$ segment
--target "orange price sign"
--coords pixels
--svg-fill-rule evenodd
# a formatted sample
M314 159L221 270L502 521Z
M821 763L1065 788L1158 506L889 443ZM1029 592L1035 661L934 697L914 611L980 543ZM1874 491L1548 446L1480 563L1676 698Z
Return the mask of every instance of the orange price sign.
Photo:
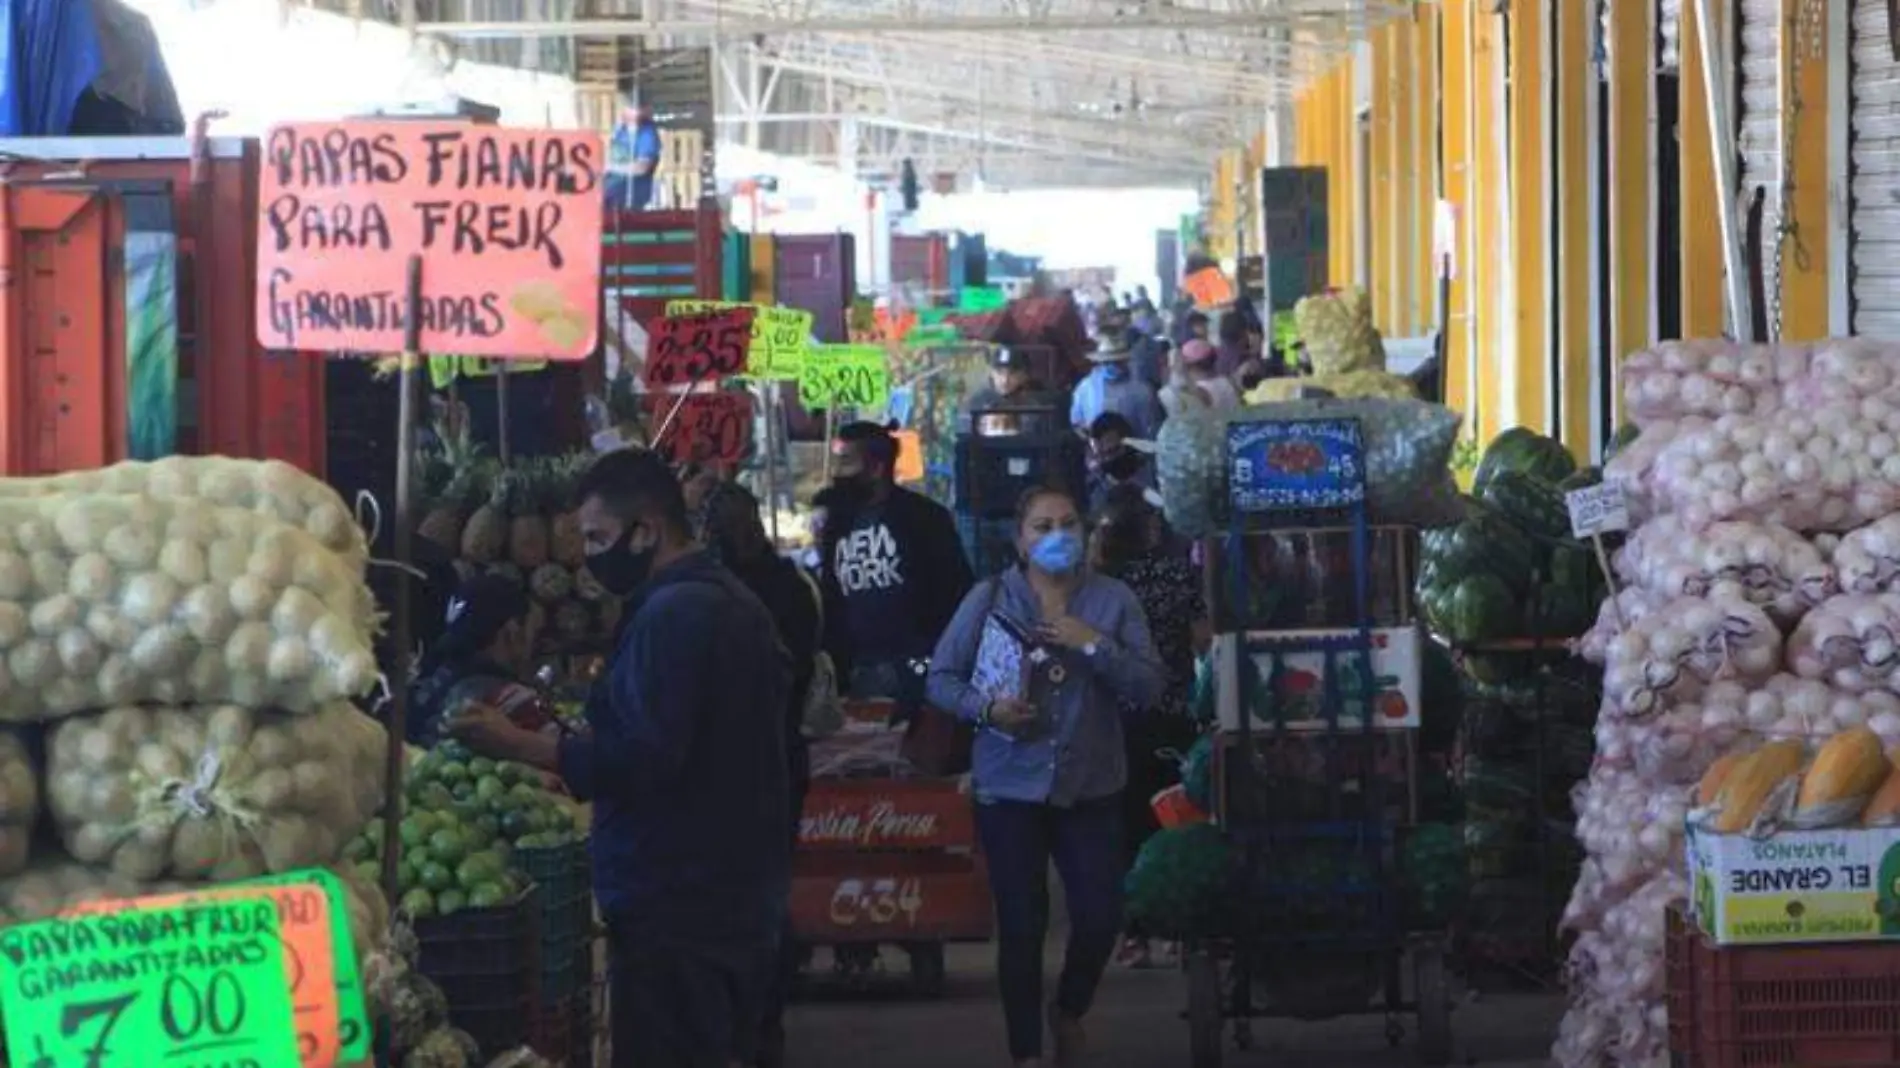
M738 463L746 457L751 441L753 413L751 397L747 393L726 391L687 394L682 404L679 394L658 394L651 399L651 424L658 428L676 404L682 405L665 434L653 447L672 462L720 465Z
M289 987L298 1054L302 1068L332 1068L343 1061L344 1046L356 1044L344 1032L337 985L337 967L330 895L314 882L273 885L239 884L137 899L136 907L148 910L234 899L270 899L277 909L286 980ZM64 911L67 916L103 915L123 910L133 903L122 901L102 901L76 905Z
M1184 279L1183 288L1193 299L1196 306L1202 308L1216 307L1232 303L1234 299L1234 290L1232 284L1218 268L1207 266Z
M584 359L595 347L599 322L603 154L599 135L575 131L517 130L450 122L346 121L281 125L271 130L263 145L259 196L256 303L257 340L267 349L336 352L401 352L409 314L408 271L412 256L421 260L420 300L416 309L421 351L510 359Z
M648 326L648 347L643 376L648 387L668 387L721 379L745 373L754 323L754 308L739 306L708 311L667 315L651 320Z

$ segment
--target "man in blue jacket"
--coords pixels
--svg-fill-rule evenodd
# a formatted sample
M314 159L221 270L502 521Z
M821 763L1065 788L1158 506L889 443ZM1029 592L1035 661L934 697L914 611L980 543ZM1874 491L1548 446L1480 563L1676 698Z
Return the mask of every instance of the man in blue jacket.
M592 843L595 893L608 927L611 951L613 1068L718 1068L754 1062L761 1014L789 892L789 790L785 714L792 670L770 616L758 599L693 540L681 488L662 459L640 449L603 456L581 480L579 517L590 572L626 604L613 662L588 702L589 735L556 740L523 732L487 708L454 721L452 732L478 752L558 771L574 795L595 805Z

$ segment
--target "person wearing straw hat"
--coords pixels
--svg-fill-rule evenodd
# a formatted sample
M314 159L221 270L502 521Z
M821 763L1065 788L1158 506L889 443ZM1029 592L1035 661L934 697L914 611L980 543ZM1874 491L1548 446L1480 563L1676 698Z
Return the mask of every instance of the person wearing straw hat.
M1131 367L1132 350L1124 332L1114 331L1102 335L1089 359L1094 366L1090 373L1075 387L1071 403L1071 424L1085 433L1097 417L1110 412L1122 415L1134 428L1136 437L1153 438L1164 414L1153 388L1133 375Z

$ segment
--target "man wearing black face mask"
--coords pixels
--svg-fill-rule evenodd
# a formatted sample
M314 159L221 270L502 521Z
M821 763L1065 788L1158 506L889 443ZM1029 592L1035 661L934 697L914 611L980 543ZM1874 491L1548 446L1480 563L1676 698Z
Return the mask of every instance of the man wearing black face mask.
M613 1068L723 1068L756 1060L763 999L773 974L789 885L791 815L785 712L790 696L791 666L768 612L755 595L693 540L681 488L662 459L641 449L603 456L581 480L579 517L589 569L610 593L627 599L614 660L587 704L591 735L556 740L522 732L489 708L466 713L450 723L451 732L477 752L558 771L575 796L594 803L592 846L595 895L608 927L611 955Z
M906 718L923 700L923 666L974 579L950 512L941 505L895 484L896 440L886 428L864 421L841 427L833 446L833 471L822 543L822 583L826 596L826 649L852 697L895 699L898 718Z
M1089 509L1091 514L1097 514L1107 502L1109 492L1118 485L1132 484L1151 489L1153 482L1153 472L1147 456L1133 444L1139 437L1130 421L1119 413L1109 412L1097 417L1089 426L1091 453L1089 461Z

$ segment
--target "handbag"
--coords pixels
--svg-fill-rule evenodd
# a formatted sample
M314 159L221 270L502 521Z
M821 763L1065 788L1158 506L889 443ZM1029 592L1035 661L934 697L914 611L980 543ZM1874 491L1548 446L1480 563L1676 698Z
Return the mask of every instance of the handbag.
M907 724L900 751L913 768L925 775L939 777L959 776L971 771L975 728L953 714L920 702ZM999 593L1000 582L993 578L987 580L988 594L984 617L987 624Z

